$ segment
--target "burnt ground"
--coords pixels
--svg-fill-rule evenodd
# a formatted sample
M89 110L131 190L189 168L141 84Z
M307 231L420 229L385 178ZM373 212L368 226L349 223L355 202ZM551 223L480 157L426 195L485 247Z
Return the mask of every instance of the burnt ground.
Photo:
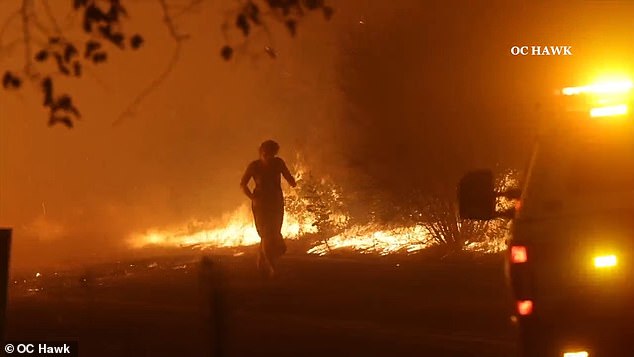
M475 259L431 260L415 256L336 258L320 258L298 255L284 257L277 280L264 282L256 275L252 253L236 257L230 256L215 258L221 268L221 274L214 272L211 278L201 273L199 257L166 257L140 261L96 265L86 269L66 272L43 272L41 277L14 275L9 296L8 340L78 340L80 356L213 356L212 341L222 340L223 356L506 356L514 354L514 330L509 322L507 292L504 286L502 260L494 256ZM217 325L210 325L207 310L212 300L219 309ZM223 276L216 295L208 294L211 284L219 274ZM220 326L223 334L214 334L213 326Z

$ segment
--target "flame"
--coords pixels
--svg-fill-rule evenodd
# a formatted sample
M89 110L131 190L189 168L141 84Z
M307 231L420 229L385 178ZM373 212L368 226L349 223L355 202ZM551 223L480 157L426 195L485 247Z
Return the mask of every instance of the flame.
M306 253L322 256L336 250L350 250L362 253L371 253L385 255L401 252L410 253L422 250L436 243L425 226L421 224L406 224L399 226L380 225L375 223L350 225L350 218L342 208L342 195L339 189L323 178L316 180L306 173L305 166L300 165L294 168L299 184L303 179L312 190L309 195L302 196L296 189L286 192L287 204L282 232L285 239L299 239L308 236L312 239L319 239ZM217 220L205 221L193 221L186 225L161 229L153 229L130 237L130 245L135 248L141 248L149 246L180 247L194 247L202 249L247 246L258 244L260 240L254 225L251 211L249 205L245 204ZM483 239L476 242L467 242L465 249L480 252L498 252L506 249L505 241L493 232L505 223L499 222L491 226L491 230L485 232ZM315 202L309 197L327 198L330 205L324 210L328 212L328 232L333 232L330 236L319 230L319 212L315 210ZM510 174L503 178L502 186L507 187L515 182ZM508 206L511 202L500 202L500 208Z
M131 239L131 245L136 248L140 248L152 245L177 247L194 246L205 248L234 247L255 245L259 243L260 239L253 224L251 213L246 204L241 207L214 224L208 225L191 224L186 227L178 227L174 229L154 230L141 234L134 235ZM308 250L307 254L325 255L334 250L345 249L368 253L377 253L385 255L397 252L416 252L431 245L428 238L428 231L423 227L418 225L401 227L383 228L374 225L354 226L341 233L328 238ZM303 216L289 215L287 212L282 230L285 239L298 239L307 234L319 233L317 228L313 224L313 217L308 213ZM346 221L348 217L340 215L335 217L336 221Z
M474 252L487 253L496 253L504 251L507 249L506 239L496 239L494 240L486 240L479 242L470 242L466 244L465 249L466 250Z
M191 246L198 246L207 248L247 246L257 244L261 241L254 226L251 209L245 204L217 221L207 222L196 221L182 227L174 227L170 229L154 230L132 236L130 242L133 247L138 248L153 245L178 247ZM302 216L297 216L286 214L282 230L283 236L287 239L296 239L303 235L317 232L317 228L312 225L312 220L309 214Z
M378 253L382 255L405 251L409 253L423 249L431 245L428 238L428 231L423 227L418 225L402 227L397 227L390 229L381 228L374 225L367 226L355 226L342 233L329 238L322 243L308 250L308 254L316 254L322 256L328 254L331 250L342 249L349 249L365 253Z

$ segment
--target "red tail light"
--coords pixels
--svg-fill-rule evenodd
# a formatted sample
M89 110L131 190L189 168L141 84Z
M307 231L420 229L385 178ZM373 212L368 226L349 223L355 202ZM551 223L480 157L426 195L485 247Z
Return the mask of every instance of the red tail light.
M525 246L511 246L511 262L515 264L522 263L526 263L528 259L527 252L527 250Z
M531 300L518 300L517 303L517 310L518 314L522 316L526 316L530 315L533 311L533 301Z

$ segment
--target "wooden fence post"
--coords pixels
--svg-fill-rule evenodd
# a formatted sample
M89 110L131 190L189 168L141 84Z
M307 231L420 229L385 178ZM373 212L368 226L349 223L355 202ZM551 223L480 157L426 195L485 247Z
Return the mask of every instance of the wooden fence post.
M0 338L3 342L6 338L6 322L9 279L9 269L12 229L0 228L0 309L1 313L0 320Z
M200 267L201 275L201 282L206 293L206 303L207 319L210 347L210 357L224 357L226 353L226 345L227 325L226 284L221 265L218 259L213 259L208 256L204 256L201 261Z

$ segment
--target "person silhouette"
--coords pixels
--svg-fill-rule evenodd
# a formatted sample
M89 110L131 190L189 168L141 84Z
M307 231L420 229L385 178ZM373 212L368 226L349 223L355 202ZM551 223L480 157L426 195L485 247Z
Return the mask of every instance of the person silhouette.
M292 187L296 187L296 181L283 160L277 156L280 147L278 143L272 140L267 140L259 146L259 159L254 161L249 164L240 182L240 186L245 195L251 200L253 213L256 229L261 240L258 254L257 265L263 276L270 277L274 275L277 261L286 251L286 246L281 231L284 214L284 198L281 186L281 175ZM252 192L248 184L252 178L255 183L255 187Z

